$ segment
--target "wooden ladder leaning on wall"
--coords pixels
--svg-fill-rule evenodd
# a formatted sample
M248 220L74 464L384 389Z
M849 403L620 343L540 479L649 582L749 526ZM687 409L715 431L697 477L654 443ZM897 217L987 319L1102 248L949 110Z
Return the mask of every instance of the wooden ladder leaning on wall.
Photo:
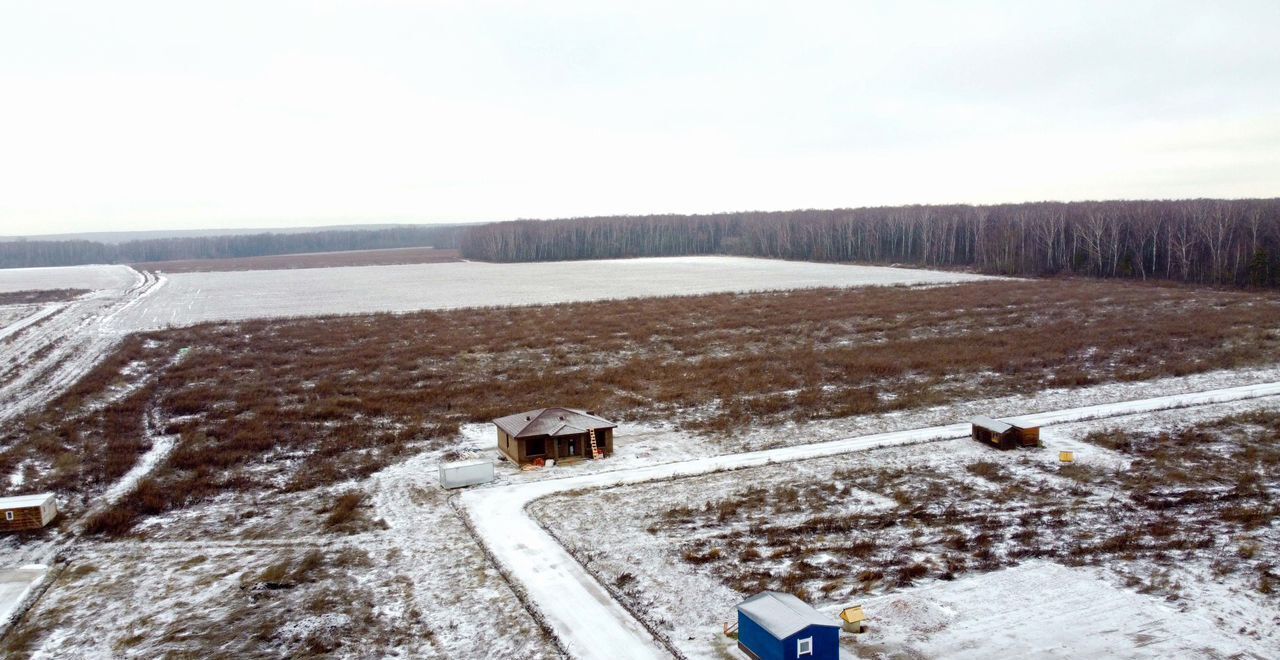
M599 459L603 457L603 454L599 447L595 429L588 429L589 444L592 458L595 459Z

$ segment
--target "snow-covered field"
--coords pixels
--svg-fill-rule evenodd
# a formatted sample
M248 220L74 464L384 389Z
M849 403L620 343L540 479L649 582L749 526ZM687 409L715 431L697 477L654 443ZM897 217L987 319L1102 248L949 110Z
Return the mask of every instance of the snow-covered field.
M384 516L387 528L350 535L318 532L315 516L305 516L323 502L314 492L289 502L220 502L155 521L145 541L81 542L65 553L68 566L24 619L39 640L23 650L34 658L207 656L248 657L288 657L292 656L434 658L556 658L556 650L482 553L446 501L448 494L433 486L432 472L414 460L373 476L368 485L377 495L371 514ZM287 567L273 587L264 584L273 565ZM261 507L261 514L245 519L246 512ZM128 603L120 607L102 607L103 603Z
M620 516L550 514L568 523L561 538L576 551L570 556L521 511L527 499L568 489L605 487L582 494L603 511L637 510L653 503L689 502L752 480L753 470L802 479L835 469L844 461L910 460L917 447L837 454L884 444L886 437L858 438L817 448L790 445L810 432L823 437L850 429L892 429L906 442L921 440L930 432L900 432L926 420L947 418L945 409L756 429L750 446L776 446L775 451L654 466L675 451L726 453L735 448L697 442L695 437L669 429L626 427L618 438L616 458L533 472L517 472L503 464L498 483L457 494L437 488L435 470L446 450L431 450L349 486L371 494L365 515L382 521L349 536L320 529L327 492L309 491L269 497L233 497L152 518L144 526L145 540L109 542L83 540L66 550L67 567L26 617L23 632L35 657L155 655L182 650L197 654L218 643L226 653L285 654L298 649L331 649L336 656L451 657L557 657L559 652L517 598L531 599L541 617L558 631L567 625L574 631L560 642L575 657L627 657L668 657L655 642L633 643L648 633L636 623L622 625L629 635L617 636L619 622L631 617L591 575L625 570L644 577L662 599L649 615L680 624L667 634L689 658L721 657L720 622L730 615L736 595L711 577L660 554L643 529L619 533ZM1133 389L1088 388L1075 391L1075 402L1108 401L1119 392L1183 391L1240 380L1255 382L1272 372L1258 369L1152 382ZM1274 397L1146 413L1144 428L1278 403ZM1271 390L1257 387L1143 404L1110 405L1090 415L1265 394ZM460 500L515 586L508 585L448 504ZM492 427L471 424L463 429L462 450L475 455L493 455ZM1046 442L1056 446L1105 421L1064 424L1046 429ZM958 439L930 446L929 453L956 456L988 450ZM264 576L275 566L291 566L286 588L263 588ZM506 517L490 517L488 531L471 503L483 497ZM864 502L850 502L850 512L874 511L885 498L868 492ZM678 474L694 477L628 486L628 494L611 485ZM22 547L15 562L41 561L47 549ZM311 553L319 557L309 576L293 577ZM696 477L707 469L762 466ZM770 460L791 460L786 472L764 465ZM1104 451L1082 454L1081 461L1108 460ZM99 608L100 602L130 602L129 608ZM1045 401L1071 401L1066 391ZM1013 407L1013 398L987 404ZM592 554L586 572L577 561ZM554 506L555 500L541 500L534 507ZM1237 606L1227 594L1223 606ZM830 452L827 459L805 457ZM942 435L964 432L959 426Z
M624 613L620 605L559 543L525 515L525 507L533 501L556 493L676 478L863 451L963 437L970 433L967 422L945 426L885 433L809 445L794 446L559 479L551 479L501 487L479 488L462 493L460 500L482 541L533 601L570 653L583 657L598 657L598 649L626 649L627 655L615 657L661 657L653 629L647 629L635 617ZM1280 382L1230 389L1084 407L1025 416L1023 420L1035 424L1055 424L1268 397L1280 396ZM540 571L521 571L529 554L538 555ZM577 625L583 616L601 623L590 628ZM677 644L686 637L683 633L667 638L669 644Z
M123 265L91 265L84 266L5 269L0 269L0 292L31 290L80 289L96 290L105 289L126 289L134 283L135 275L133 269Z
M133 328L121 323L122 316L163 286L164 281L151 274L143 274L124 266L0 270L0 284L13 290L71 288L91 288L92 292L74 300L42 304L37 311L21 315L0 330L0 418L2 422L39 406L68 387L95 366Z
M528 305L643 296L690 295L715 292L896 285L931 285L987 279L983 276L962 273L728 257L683 257L623 260L517 264L498 264L467 262L264 271L162 274L140 273L127 266L113 265L0 270L0 291L81 288L93 291L78 300L0 309L0 420L9 419L44 402L88 371L128 332L220 320L441 309L474 306Z
M871 633L846 641L864 657L950 658L959 657L1232 657L1242 651L1266 658L1280 639L1273 631L1277 609L1257 606L1266 599L1243 583L1223 583L1202 566L1156 566L1146 562L1121 562L1117 570L1069 569L1039 561L1013 574L970 575L953 583L930 581L932 587L849 601L818 598L813 603L834 617L845 605L862 604L872 618ZM648 528L665 524L660 512L679 505L696 508L736 490L834 482L834 473L859 467L909 468L930 473L965 474L965 466L996 454L969 439L935 441L927 446L898 446L779 464L750 463L758 467L641 484L631 472L555 480L537 487L564 493L531 502L530 511L578 561L568 568L616 591L628 592L631 609L688 658L715 658L730 644L721 633L721 625L734 619L734 605L747 595L728 588L707 567L687 564L664 535L651 533ZM1044 450L1018 456L1033 463L1056 464L1058 450L1076 450L1080 465L1112 465L1120 458L1107 450L1078 441L1091 431L1118 426L1158 431L1250 410L1280 410L1280 396L1273 396L1060 424L1044 428ZM1122 585L1129 575L1171 567L1183 592L1176 606L1164 601L1162 595L1142 594ZM868 493L845 503L843 511L824 511L825 515L863 515L883 506L884 495ZM1070 626L1054 632L1046 626L1058 625L1091 592L1103 609L1084 608ZM1003 591L1015 578L1034 603L1013 607ZM953 589L956 605L933 607L926 602ZM1062 649L1072 634L1091 638L1088 643ZM611 480L627 485L579 490L582 486ZM691 463L678 463L654 469L681 472ZM601 516L596 512L626 509L627 516ZM491 499L485 489L476 489L465 496ZM854 577L865 567L848 565L847 574ZM736 463L747 457L726 456L721 459ZM518 541L528 548L534 542L522 536Z
M139 329L187 325L202 322L266 317L413 311L464 307L548 304L587 300L804 288L940 284L981 280L984 276L954 272L712 256L541 263L501 264L473 262L326 268L322 269L169 274L166 287L129 316L129 323Z
M964 577L950 582L940 581L863 601L864 610L876 613L868 633L858 638L857 646L869 650L910 649L914 657L982 660L994 656L1028 658L1109 658L1266 657L1257 653L1266 650L1250 640L1240 640L1230 625L1224 627L1207 611L1179 608L1156 597L1117 586L1100 568L1066 567L1045 561L1030 561L1012 568ZM1256 616L1236 619L1235 626L1258 626ZM1262 625L1272 625L1264 615Z

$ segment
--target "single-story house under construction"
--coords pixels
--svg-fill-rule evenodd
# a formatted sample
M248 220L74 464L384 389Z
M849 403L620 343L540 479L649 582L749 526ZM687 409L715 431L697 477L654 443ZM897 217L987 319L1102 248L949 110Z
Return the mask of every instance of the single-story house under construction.
M602 458L613 453L613 431L617 425L588 411L557 407L551 407L511 415L493 420L497 430L498 449L508 458L519 465L536 463L540 460L576 458Z
M745 600L738 605L738 649L755 660L839 660L839 634L843 623L823 614L791 594L769 591L764 591Z
M55 518L58 512L55 499L52 493L39 494L5 497L0 498L0 532L16 531L42 528Z
M1020 425L1002 421L983 416L972 418L972 438L979 442L1004 450L1027 446L1032 447L1039 446L1039 427Z

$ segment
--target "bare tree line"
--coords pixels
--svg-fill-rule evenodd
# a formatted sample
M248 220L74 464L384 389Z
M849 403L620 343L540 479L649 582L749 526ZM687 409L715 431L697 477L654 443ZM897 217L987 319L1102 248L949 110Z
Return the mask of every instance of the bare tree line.
M151 262L194 259L235 258L286 254L412 247L456 248L462 227L457 225L403 227L371 230L327 230L293 233L267 233L219 236L186 237L136 240L115 244L84 240L21 240L0 242L0 268Z
M910 264L919 266L972 268L981 272L1016 275L1046 275L1069 273L1101 277L1151 278L1224 285L1271 287L1280 286L1280 199L1230 200L1197 199L1166 201L1043 202L981 206L959 205L681 215L599 217L544 221L523 220L472 227L463 234L460 246L464 257L480 260L513 262L711 254L723 254L804 260Z

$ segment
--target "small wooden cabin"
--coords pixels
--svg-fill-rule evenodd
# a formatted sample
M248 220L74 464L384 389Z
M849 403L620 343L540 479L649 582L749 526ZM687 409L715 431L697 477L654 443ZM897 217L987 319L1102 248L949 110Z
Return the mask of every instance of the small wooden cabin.
M509 459L520 465L537 463L550 459L559 460L577 458L601 458L611 455L613 450L613 432L617 425L588 411L555 407L524 412L496 419L498 449Z
M839 642L840 622L823 614L793 595L779 592L764 591L745 600L738 605L738 648L749 657L758 660L836 660L840 657Z
M1027 446L1039 446L1039 427L1013 424L983 416L972 419L972 432L971 437L978 442L1004 450Z
M56 517L58 512L55 498L52 493L6 497L0 498L0 532L8 532L43 528Z

